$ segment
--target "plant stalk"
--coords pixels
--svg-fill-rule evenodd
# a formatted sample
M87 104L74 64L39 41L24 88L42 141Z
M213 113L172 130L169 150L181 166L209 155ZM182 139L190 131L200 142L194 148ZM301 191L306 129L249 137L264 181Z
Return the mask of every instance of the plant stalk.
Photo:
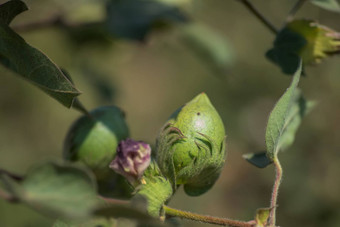
M278 32L278 31L275 26L264 17L248 0L239 0L240 2L244 4L246 8L262 22L272 33L277 34Z
M271 204L270 206L272 209L270 213L269 224L270 227L274 227L276 223L276 215L277 201L279 189L282 179L282 175L283 173L281 165L278 158L277 159L277 155L275 155L273 161L275 167L276 175L272 193L271 200Z
M166 215L175 217L179 217L185 219L207 223L212 224L225 226L238 227L253 227L255 226L253 221L247 222L229 219L225 218L221 218L204 215L197 214L172 208L165 205L164 204L163 209L164 210Z
M291 22L294 18L296 14L301 8L307 0L298 0L291 10L290 11L286 19L286 23Z

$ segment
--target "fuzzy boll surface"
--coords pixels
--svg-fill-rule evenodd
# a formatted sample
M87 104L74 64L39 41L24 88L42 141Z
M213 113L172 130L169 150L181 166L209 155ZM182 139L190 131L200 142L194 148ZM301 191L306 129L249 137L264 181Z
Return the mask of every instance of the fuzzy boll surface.
M162 170L169 178L174 180L176 185L183 184L186 192L190 195L199 195L211 188L218 177L224 164L226 155L225 144L225 131L223 123L219 115L214 107L205 93L201 93L192 100L174 112L164 126L170 125L170 128L176 128L184 135L173 143L174 131L169 131L169 127L160 133L157 144L157 160ZM173 166L173 168L167 164L159 163L165 161ZM170 144L168 141L172 141Z
M68 160L81 162L90 167L99 178L110 170L109 167L110 162L114 159L119 141L128 137L129 133L127 125L125 121L123 112L118 107L112 106L105 106L92 110L89 117L85 115L81 117L73 124L68 133L65 140L63 157Z

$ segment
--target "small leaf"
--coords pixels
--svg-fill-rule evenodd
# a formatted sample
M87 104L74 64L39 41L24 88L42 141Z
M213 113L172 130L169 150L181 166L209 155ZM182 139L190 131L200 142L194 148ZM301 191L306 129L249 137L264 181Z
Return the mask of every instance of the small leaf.
M267 126L266 131L265 140L266 138L267 153L268 157L273 160L273 159L281 148L282 142L282 136L286 128L289 118L290 109L292 108L294 100L296 93L296 89L300 78L302 67L302 62L294 75L290 86L279 100L272 111L269 117Z
M266 227L268 223L268 221L270 214L271 208L259 208L261 209L257 209L255 218L256 226L254 227Z
M173 22L186 22L187 18L178 8L168 5L152 0L110 0L107 6L107 28L110 33L114 36L121 38L143 41L149 31L158 26L166 25Z
M272 160L271 160L267 157L266 152L262 152L258 153L252 153L244 154L243 157L245 159L250 163L259 168L264 168L271 164L272 162Z
M96 194L96 186L94 182L93 176L84 169L67 164L62 164L54 162L50 162L36 166L30 171L22 182L17 182L12 179L0 175L0 180L5 182L6 191L12 193L18 200L43 213L50 216L68 218L80 218L89 215L97 206L98 202Z
M43 53L27 44L23 39L6 25L1 23L0 24L0 63L1 63L41 89L46 93L67 107L71 107L75 97L81 93L73 86L73 84L52 61L46 56Z
M298 89L297 89L294 95L293 100L294 98L293 103L290 109L289 110L286 120L285 127L281 137L279 147L280 145L281 150L285 150L289 147L291 146L294 141L296 132L304 116L311 111L312 108L314 107L316 103L312 101L309 101L305 100L300 90Z
M313 4L318 6L324 9L335 12L340 12L340 6L337 0L311 0L311 4L312 2Z
M28 9L25 3L19 0L12 0L0 5L0 23L5 23L3 24L9 25L14 18L19 14L27 10L29 10Z

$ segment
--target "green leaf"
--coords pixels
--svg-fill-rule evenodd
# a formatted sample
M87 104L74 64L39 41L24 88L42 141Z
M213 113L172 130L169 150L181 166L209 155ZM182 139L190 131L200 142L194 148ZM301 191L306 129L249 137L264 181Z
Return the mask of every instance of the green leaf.
M9 25L14 18L19 14L27 10L29 10L28 9L25 3L19 0L12 0L0 5L0 22Z
M107 6L107 28L110 33L114 36L119 38L123 38L141 41L145 39L148 32L157 27L162 27L166 25L170 24L174 22L186 22L187 18L178 8L168 5L162 3L157 1L151 0L110 0Z
M279 146L281 150L285 150L289 147L291 146L294 141L295 137L295 135L302 120L305 115L310 112L313 107L314 107L316 103L312 101L309 101L305 100L300 90L298 89L297 89L294 95L292 104L287 115L285 126L281 137Z
M21 202L22 202L40 212L54 217L69 218L80 218L85 217L91 213L98 205L98 201L96 193L96 186L93 176L87 170L68 164L63 164L55 162L50 162L41 164L31 169L23 181L19 182L0 174L0 180L4 183L6 191L10 193Z
M0 63L1 63L11 70L17 73L24 78L41 89L46 93L67 107L71 107L75 97L79 95L80 93L73 85L72 83L52 61L46 56L43 53L27 44L23 39L6 25L0 22Z
M282 137L285 130L289 121L289 116L292 107L294 103L294 99L296 94L297 87L301 74L302 66L301 62L300 65L294 75L290 86L279 100L272 111L269 117L265 135L267 150L267 156L272 160L277 154L281 148L282 142Z
M267 223L268 225L268 220L270 215L270 211L273 210L270 208L259 208L261 209L257 209L255 218L256 226L254 227L264 227L268 226Z
M243 157L245 159L250 163L259 168L264 168L271 164L272 162L272 160L271 160L267 157L266 152L262 152L258 153L252 153L244 154Z
M225 37L223 37L208 27L201 24L190 23L182 27L182 39L190 49L198 57L205 63L218 73L223 73L232 65L234 58L232 48L229 44Z
M311 0L311 4L312 2L313 4L318 6L324 9L335 12L340 12L340 6L337 0Z

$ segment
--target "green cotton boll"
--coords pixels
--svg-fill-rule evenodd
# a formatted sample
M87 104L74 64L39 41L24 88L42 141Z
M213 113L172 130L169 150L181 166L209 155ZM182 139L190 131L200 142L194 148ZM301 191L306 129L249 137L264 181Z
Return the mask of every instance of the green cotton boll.
M109 164L114 159L119 141L126 139L129 135L129 130L124 118L124 114L117 106L103 106L105 107L100 107L91 111L89 116L85 115L81 117L73 124L68 133L65 140L63 157L67 160L84 163L87 166L92 169L98 179L102 179L109 175L110 171Z
M180 185L184 185L185 192L189 195L194 196L201 195L211 188L219 176L225 161L226 156L225 131L223 123L218 113L211 103L208 97L205 93L201 93L185 105L173 113L162 129L158 137L157 142L156 156L157 162L162 172L172 183L174 188Z

